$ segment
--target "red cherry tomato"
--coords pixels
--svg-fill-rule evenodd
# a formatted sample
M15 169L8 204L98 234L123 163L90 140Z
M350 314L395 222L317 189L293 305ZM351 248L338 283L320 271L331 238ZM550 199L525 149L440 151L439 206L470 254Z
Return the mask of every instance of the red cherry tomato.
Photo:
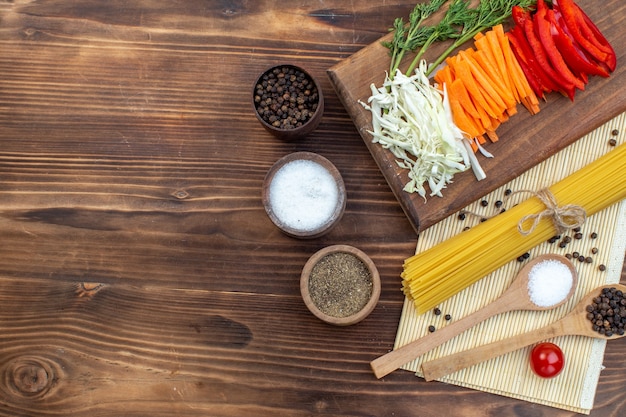
M530 356L530 365L532 370L539 376L545 378L551 378L557 376L562 370L564 366L564 356L562 350L555 343L544 342L536 345L532 350Z

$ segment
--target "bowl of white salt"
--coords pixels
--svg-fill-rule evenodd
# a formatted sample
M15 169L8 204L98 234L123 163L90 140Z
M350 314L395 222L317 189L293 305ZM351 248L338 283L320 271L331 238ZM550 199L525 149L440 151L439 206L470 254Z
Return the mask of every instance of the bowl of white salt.
M295 238L306 239L317 238L329 232L340 220L345 209L346 201L346 194L345 185L338 169L326 158L318 154L310 152L295 152L280 158L270 169L266 175L262 191L262 199L267 215L276 226L287 235Z

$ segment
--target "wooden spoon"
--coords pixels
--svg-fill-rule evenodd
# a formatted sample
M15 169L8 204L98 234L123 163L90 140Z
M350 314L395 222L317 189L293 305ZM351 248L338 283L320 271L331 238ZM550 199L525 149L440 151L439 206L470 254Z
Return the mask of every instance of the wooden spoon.
M569 260L563 256L555 254L545 254L534 258L521 269L513 282L503 294L495 301L475 312L438 330L388 353L374 360L370 364L376 378L381 378L425 353L441 345L452 338L479 323L494 316L505 312L519 310L543 310L552 309L566 302L574 293L577 283L577 273L575 268ZM533 267L538 263L551 260L556 260L566 265L571 271L573 280L571 289L567 296L559 303L546 307L539 306L531 301L528 288L529 274Z
M574 308L571 312L561 319L542 328L468 350L433 360L422 364L422 370L427 381L433 380L485 361L539 342L546 339L566 335L578 335L605 339L609 340L623 337L623 335L613 335L609 337L594 331L591 323L587 316L586 307L592 303L593 298L599 296L603 288L616 288L626 293L626 285L618 284L599 286L586 295Z

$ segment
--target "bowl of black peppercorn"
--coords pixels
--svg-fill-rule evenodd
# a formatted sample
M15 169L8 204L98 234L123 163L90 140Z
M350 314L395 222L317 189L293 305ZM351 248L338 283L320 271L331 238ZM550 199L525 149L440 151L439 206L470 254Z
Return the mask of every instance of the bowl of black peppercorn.
M253 94L253 106L256 117L263 126L277 138L288 141L302 139L316 129L321 120L324 107L323 95L319 83L306 71L298 66L290 64L271 66L261 74L254 83Z

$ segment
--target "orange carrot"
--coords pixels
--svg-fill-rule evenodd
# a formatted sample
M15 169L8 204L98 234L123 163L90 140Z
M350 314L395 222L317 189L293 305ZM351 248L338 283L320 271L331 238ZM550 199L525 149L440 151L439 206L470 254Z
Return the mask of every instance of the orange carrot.
M470 117L468 117L461 104L458 100L454 98L450 98L449 101L454 118L454 121L458 128L466 134L468 139L470 139L479 135L482 133Z
M499 24L486 34L487 48L496 62L495 65L502 79L508 90L512 92L516 96L517 91L513 86L513 82L511 78L512 77L507 68L506 62L504 58L504 54L500 45L498 37L498 33L504 34L502 25ZM518 97L516 97L516 101L519 102Z
M507 108L507 106L503 99L502 95L498 91L494 84L490 82L489 78L482 70L475 60L475 53L467 53L464 51L458 52L467 63L473 76L484 93L487 99L492 101L496 107L494 108L499 116L502 112L501 109Z
M480 115L476 107L472 101L468 92L464 84L462 79L456 78L449 86L449 94L459 101L463 108L465 112L469 114L472 118L476 119L480 119Z
M495 27L494 29L497 36L508 71L521 99L522 104L526 107L531 114L536 114L539 110L539 103L537 97L530 86L519 64L514 56L510 46L508 37L504 33L502 28Z

